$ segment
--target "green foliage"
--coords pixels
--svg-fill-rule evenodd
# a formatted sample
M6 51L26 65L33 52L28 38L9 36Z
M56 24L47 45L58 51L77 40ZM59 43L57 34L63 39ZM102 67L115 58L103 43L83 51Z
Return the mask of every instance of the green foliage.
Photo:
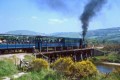
M116 74L120 75L120 67L119 69L118 67L114 69L113 72L115 74Z
M33 60L31 64L33 72L34 71L40 71L42 69L48 69L49 65L47 61L43 59L39 58L34 60Z
M13 62L16 66L17 64L18 66L20 59L15 55L11 56L10 58Z
M108 61L113 62L120 62L120 54L117 54L116 52L113 52L109 53L107 57L108 59Z
M67 58L61 58L55 61L52 65L52 68L55 70L45 69L48 67L44 68L42 67L46 66L41 64L44 64L45 61L45 63L48 62L42 59L37 59L32 62L32 65L34 62L35 66L34 64L35 69L27 74L24 75L14 80L120 80L120 69L117 69L112 72L113 73L106 74L102 74L98 72L95 66L92 62L88 60L79 62L73 62L71 58L69 57L65 57ZM100 58L98 57L97 57L98 59ZM35 68L37 67L38 69ZM37 66L38 65L40 66Z
M14 63L13 63L11 59L8 59L4 60L0 60L0 77L7 76L14 74L17 72L17 68Z
M36 71L32 72L29 73L25 75L20 77L17 79L15 80L66 80L64 79L66 78L52 70L46 70L42 69L41 71L37 72Z
M24 60L30 62L34 60L36 58L34 56L30 55L25 55L24 58Z
M119 63L120 61L120 54L117 52L112 52L114 51L110 52L103 56L96 56L92 58L88 59L91 61L95 63L106 62L114 62Z

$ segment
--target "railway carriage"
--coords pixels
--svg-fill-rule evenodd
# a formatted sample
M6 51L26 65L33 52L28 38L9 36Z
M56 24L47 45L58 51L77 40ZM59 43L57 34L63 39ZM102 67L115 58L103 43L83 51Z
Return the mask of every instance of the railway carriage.
M61 37L45 36L39 36L23 35L2 35L3 37L4 42L0 43L0 50L9 50L14 49L12 50L21 49L33 49L33 46L36 46L34 47L40 51L40 52L45 51L61 50L76 49L81 48L85 48L85 44L84 46L83 42L81 38L69 38Z

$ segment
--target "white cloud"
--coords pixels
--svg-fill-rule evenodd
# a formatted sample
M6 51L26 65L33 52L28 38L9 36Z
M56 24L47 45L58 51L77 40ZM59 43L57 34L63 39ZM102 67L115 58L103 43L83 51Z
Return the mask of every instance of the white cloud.
M48 19L48 24L61 24L69 20L67 19Z

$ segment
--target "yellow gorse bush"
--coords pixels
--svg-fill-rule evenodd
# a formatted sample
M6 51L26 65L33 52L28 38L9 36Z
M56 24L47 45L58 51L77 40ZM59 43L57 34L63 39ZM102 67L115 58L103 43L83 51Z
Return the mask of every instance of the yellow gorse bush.
M60 73L63 73L65 75L70 75L71 73L71 69L70 71L71 67L75 64L74 63L70 57L66 57L64 58L60 58L53 63L52 65L54 69Z
M84 77L98 73L97 72L97 70L94 64L91 62L87 60L87 61L76 62L74 63L74 67L72 69L72 75L74 75L76 77Z
M61 58L57 59L53 64L52 62L52 68L58 72L59 73L71 78L75 78L74 77L79 79L83 77L87 77L87 76L96 74L97 72L97 70L95 66L92 62L88 60L79 62L73 62L73 60L69 57L63 57L65 58ZM46 60L42 59L35 59L34 61L33 59L32 66L33 70L38 71L42 69L48 69L48 62Z
M52 65L55 70L59 72L64 74L65 75L72 77L81 78L81 77L85 77L91 75L93 75L97 73L97 70L94 64L88 60L79 62L73 62L71 58L70 57L66 57L64 58L60 58L53 63Z
M47 61L43 59L39 58L38 58L34 60L33 59L32 65L32 69L35 71L40 71L42 69L48 69L49 65Z

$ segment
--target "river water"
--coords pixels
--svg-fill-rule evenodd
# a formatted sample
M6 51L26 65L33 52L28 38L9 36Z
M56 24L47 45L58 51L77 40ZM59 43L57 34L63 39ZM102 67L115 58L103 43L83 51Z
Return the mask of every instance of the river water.
M97 69L102 73L108 73L112 72L115 68L120 67L120 66L107 65L103 64L96 64Z

